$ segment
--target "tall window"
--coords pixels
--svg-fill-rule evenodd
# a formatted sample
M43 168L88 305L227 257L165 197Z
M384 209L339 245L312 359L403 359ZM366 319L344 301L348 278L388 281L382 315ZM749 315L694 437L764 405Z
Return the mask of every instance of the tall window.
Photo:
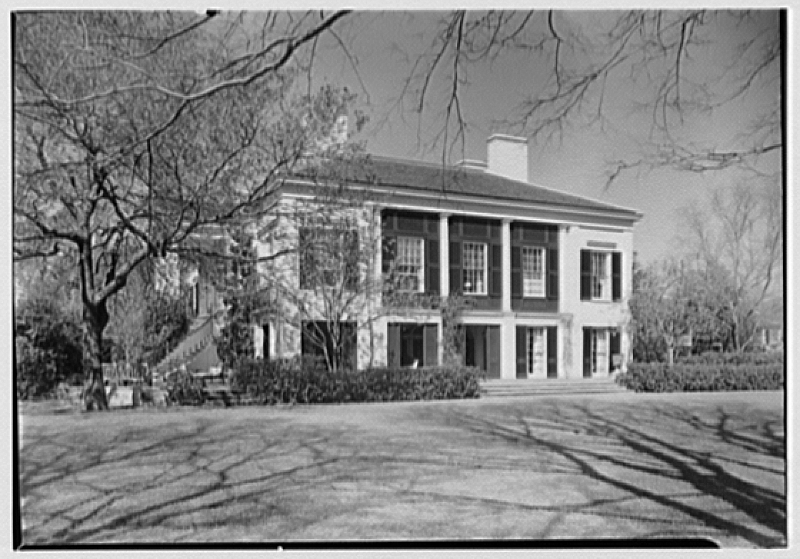
M338 286L343 280L348 288L358 282L359 249L357 230L343 229L302 227L299 231L300 273L300 283L301 289L314 289L325 286Z
M485 243L463 242L463 292L466 294L474 294L483 295L487 294L487 246Z
M592 374L607 374L609 361L608 350L608 330L604 329L593 329L591 332L591 368Z
M545 292L544 270L545 268L544 260L545 248L537 247L522 247L522 254L523 290L523 296L528 297L545 297Z
M598 252L591 252L591 291L592 299L603 300L608 300L611 298L609 264L609 257L608 253Z
M399 278L401 289L413 292L424 292L425 279L424 276L424 239L420 238L398 237L396 251L396 272Z
M529 377L535 376L540 377L545 376L545 366L546 362L545 349L545 333L544 328L527 328L526 350L527 360L527 373Z

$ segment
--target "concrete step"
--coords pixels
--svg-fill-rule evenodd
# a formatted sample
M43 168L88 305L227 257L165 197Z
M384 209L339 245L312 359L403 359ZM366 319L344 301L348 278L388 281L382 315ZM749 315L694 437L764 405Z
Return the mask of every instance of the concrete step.
M619 393L628 391L623 387L617 384L612 379L604 378L602 379L560 379L510 380L502 379L485 381L481 383L481 393L486 396L525 396L571 394Z

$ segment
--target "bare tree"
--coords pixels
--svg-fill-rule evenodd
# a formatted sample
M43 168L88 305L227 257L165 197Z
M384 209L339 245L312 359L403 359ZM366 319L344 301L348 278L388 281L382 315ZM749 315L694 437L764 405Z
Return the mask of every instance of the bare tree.
M733 344L736 350L745 349L752 341L759 309L771 297L781 297L775 288L782 272L783 262L782 191L778 183L770 181L765 184L739 184L731 188L715 190L710 197L709 211L689 207L684 214L687 226L683 236L690 255L695 257L705 269L718 271L716 288L724 300L731 322Z
M654 263L636 271L633 292L629 302L631 314L631 324L635 350L644 354L636 357L648 359L651 352L663 351L664 359L671 366L682 338L694 340L700 337L708 337L712 339L724 339L728 334L728 325L720 311L719 289L716 280L706 272L677 259L669 259Z
M469 121L462 109L471 71L522 52L539 68L549 69L543 82L532 77L530 93L521 98L516 110L503 124L535 138L559 138L567 127L621 128L643 147L640 154L610 163L609 184L625 169L665 167L700 172L756 165L763 156L782 150L780 94L784 13L779 11L639 10L620 12L565 12L559 11L523 12L490 10L449 12L441 16L430 44L414 61L402 95L411 100L422 121L443 112L435 140L442 143L444 154L462 144ZM690 128L697 116L705 116L754 97L758 100L747 107L751 117L730 137L703 138ZM627 113L638 112L649 117L639 119L634 126L619 122L619 98ZM533 72L528 66L519 71Z
M88 368L85 401L87 408L107 409L100 359L109 298L125 287L130 273L149 258L171 254L227 257L223 250L216 252L205 242L210 233L224 235L225 230L270 213L282 172L293 167L310 145L331 132L331 115L340 112L347 99L329 87L314 95L292 96L293 60L346 16L346 12L267 13L246 22L237 14L114 12L19 13L14 15L14 260L42 257L67 258L79 270Z

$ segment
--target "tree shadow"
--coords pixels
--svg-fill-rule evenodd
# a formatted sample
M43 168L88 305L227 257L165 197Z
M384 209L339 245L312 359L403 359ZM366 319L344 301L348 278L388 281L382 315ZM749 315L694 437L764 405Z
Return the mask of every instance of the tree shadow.
M565 459L587 478L620 490L640 501L662 506L687 516L710 528L743 538L754 545L762 547L785 546L787 533L785 493L771 489L733 472L726 462L776 476L785 476L785 443L778 431L779 420L752 421L746 416L733 414L720 407L705 415L714 415L707 420L677 407L656 406L612 413L597 411L588 403L550 401L544 405L515 405L495 415L464 413L455 408L446 409L443 418L448 424L484 437L495 438L516 445L524 445L539 456L544 453L552 459ZM635 482L636 478L653 476L667 482L681 482L689 485L697 496L722 500L731 510L726 512L687 503L680 495L648 487L646 482ZM783 460L783 469L759 465L753 460L760 456ZM694 437L664 436L665 431L694 431ZM597 502L590 501L578 509L585 510L597 506ZM702 447L709 442L709 450L720 449L725 453L717 454ZM576 507L551 507L563 511Z
M170 435L144 430L142 440L136 440L136 429L121 429L118 434L101 441L87 442L84 438L28 431L21 453L21 493L23 500L23 542L30 544L46 545L98 541L132 541L121 533L179 527L195 534L204 529L224 526L249 525L254 513L268 514L281 506L275 502L290 493L299 476L304 489L309 487L308 479L313 479L313 484L328 484L357 475L351 464L346 468L336 467L340 462L349 460L353 451L336 439L348 435L342 427L326 426L324 430L301 428L287 424L265 426L264 430L248 429L243 443L239 432L218 428L213 421L201 419ZM60 486L70 496L53 501L54 493ZM103 422L99 414L90 421Z

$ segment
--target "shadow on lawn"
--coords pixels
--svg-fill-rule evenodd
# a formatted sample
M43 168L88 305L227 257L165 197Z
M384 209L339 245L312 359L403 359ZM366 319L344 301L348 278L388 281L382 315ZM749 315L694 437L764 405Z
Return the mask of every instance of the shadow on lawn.
M778 419L752 423L745 414L735 415L719 407L714 411L705 410L699 415L678 407L656 406L611 413L594 411L590 405L566 404L551 401L535 406L512 405L496 415L463 413L457 408L449 408L442 419L452 426L517 445L525 445L541 459L543 454L555 461L566 461L584 476L622 491L631 496L618 501L639 500L666 507L689 517L716 531L740 537L759 547L780 547L786 545L787 522L785 494L755 483L731 471L733 467L750 469L773 476L785 476L785 468L764 466L760 461L767 457L785 465L785 439L779 432L782 424ZM649 489L647 482L635 481L636 476L670 482L689 484L695 491L681 494ZM711 497L726 502L728 511L705 509L680 500L686 496ZM598 506L599 501L591 501L581 507L551 507L553 512L577 512ZM766 528L771 534L762 533L758 528ZM649 520L632 514L635 520Z
M62 433L29 435L21 452L22 468L21 487L29 524L35 525L24 538L25 543L66 545L108 538L114 541L140 541L126 537L129 531L161 528L191 536L209 528L245 526L264 522L280 508L280 496L289 486L325 484L351 479L354 473L351 469L335 467L337 463L349 457L334 439L347 436L343 429L328 425L324 431L299 428L288 425L265 425L263 429L246 428L245 436L233 429L216 429L212 420L201 420L193 424L182 423L179 431L166 436L153 430L130 428L107 440L89 443L78 437L70 438ZM72 496L62 505L53 505L53 497L61 491ZM170 535L160 541L174 541ZM102 417L94 416L90 420L99 421ZM139 469L157 473L148 475Z

